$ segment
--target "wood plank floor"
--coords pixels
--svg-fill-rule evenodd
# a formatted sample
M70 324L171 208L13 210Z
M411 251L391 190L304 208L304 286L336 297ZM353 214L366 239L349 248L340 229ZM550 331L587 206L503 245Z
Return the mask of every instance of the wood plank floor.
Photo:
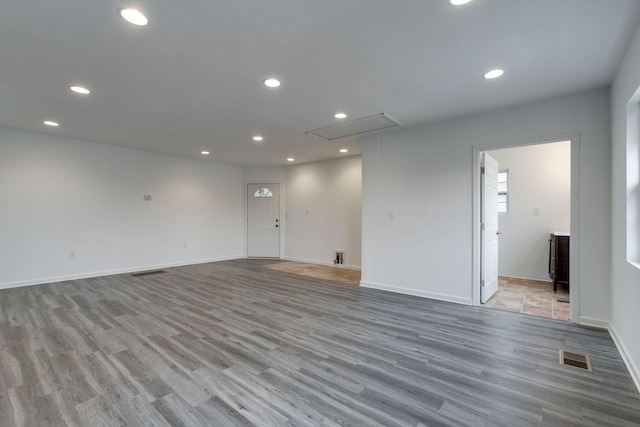
M168 269L167 273L135 278L127 274L0 291L0 426L322 426L479 426L591 426L640 424L640 397L608 333L560 321L501 311L464 306L350 286L261 268L268 260L236 260ZM590 355L594 373L558 365L559 348Z

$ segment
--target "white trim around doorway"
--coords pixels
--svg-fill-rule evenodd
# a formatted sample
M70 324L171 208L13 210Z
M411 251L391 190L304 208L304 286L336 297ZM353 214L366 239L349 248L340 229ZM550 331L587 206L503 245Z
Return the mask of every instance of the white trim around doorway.
M580 168L580 132L569 132L519 140L503 141L485 145L473 146L472 151L472 260L472 297L473 305L480 306L480 257L481 253L480 216L480 173L481 153L485 151L534 145L571 140L571 203L570 226L571 240L570 263L571 293L570 320L575 323L580 323L580 256L579 252L580 246L579 220Z

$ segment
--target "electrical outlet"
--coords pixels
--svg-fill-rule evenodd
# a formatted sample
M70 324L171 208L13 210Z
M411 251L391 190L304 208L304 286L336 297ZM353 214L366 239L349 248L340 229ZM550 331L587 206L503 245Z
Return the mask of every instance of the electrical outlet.
M540 215L540 209L538 208L533 208L533 215Z
M395 219L395 213L393 212L389 212L388 215L388 217L390 221L394 221Z
M68 258L71 259L72 259L76 258L76 254L75 251L69 251L68 254Z

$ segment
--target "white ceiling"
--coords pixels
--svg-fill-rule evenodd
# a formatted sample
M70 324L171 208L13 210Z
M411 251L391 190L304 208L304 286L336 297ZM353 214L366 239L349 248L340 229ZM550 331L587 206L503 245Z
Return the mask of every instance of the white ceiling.
M452 7L447 0L142 0L138 1L4 0L0 12L0 126L17 128L201 159L203 148L211 151L210 160L241 165L278 165L293 157L300 163L343 156L337 149L350 148L348 155L360 153L359 139L326 142L309 136L304 132L341 122L332 115L343 110L353 119L384 112L407 126L453 117L610 84L640 16L640 0L476 0L464 7ZM133 5L142 9L150 20L148 27L135 27L119 18L117 9ZM483 73L496 65L505 69L504 77L490 81L482 78ZM71 84L86 84L93 92L83 97L68 91ZM261 82L272 75L283 82L279 89L268 89ZM59 128L48 128L41 123L48 118L60 122ZM260 145L250 140L255 133L265 136Z

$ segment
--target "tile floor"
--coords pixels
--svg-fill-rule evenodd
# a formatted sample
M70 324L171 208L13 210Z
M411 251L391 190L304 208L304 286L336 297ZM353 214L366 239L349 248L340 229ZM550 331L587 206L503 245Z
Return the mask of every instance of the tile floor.
M264 267L289 273L302 275L317 278L330 280L355 285L359 285L361 278L361 274L360 270L348 269L339 267L335 267L311 264L291 261L285 261L287 262L282 262L266 265Z
M565 288L559 287L557 294L553 293L553 283L540 281L506 277L499 277L499 287L497 293L483 306L503 310L568 321L570 316L570 304L566 302L557 301L564 298L568 301L569 294Z

